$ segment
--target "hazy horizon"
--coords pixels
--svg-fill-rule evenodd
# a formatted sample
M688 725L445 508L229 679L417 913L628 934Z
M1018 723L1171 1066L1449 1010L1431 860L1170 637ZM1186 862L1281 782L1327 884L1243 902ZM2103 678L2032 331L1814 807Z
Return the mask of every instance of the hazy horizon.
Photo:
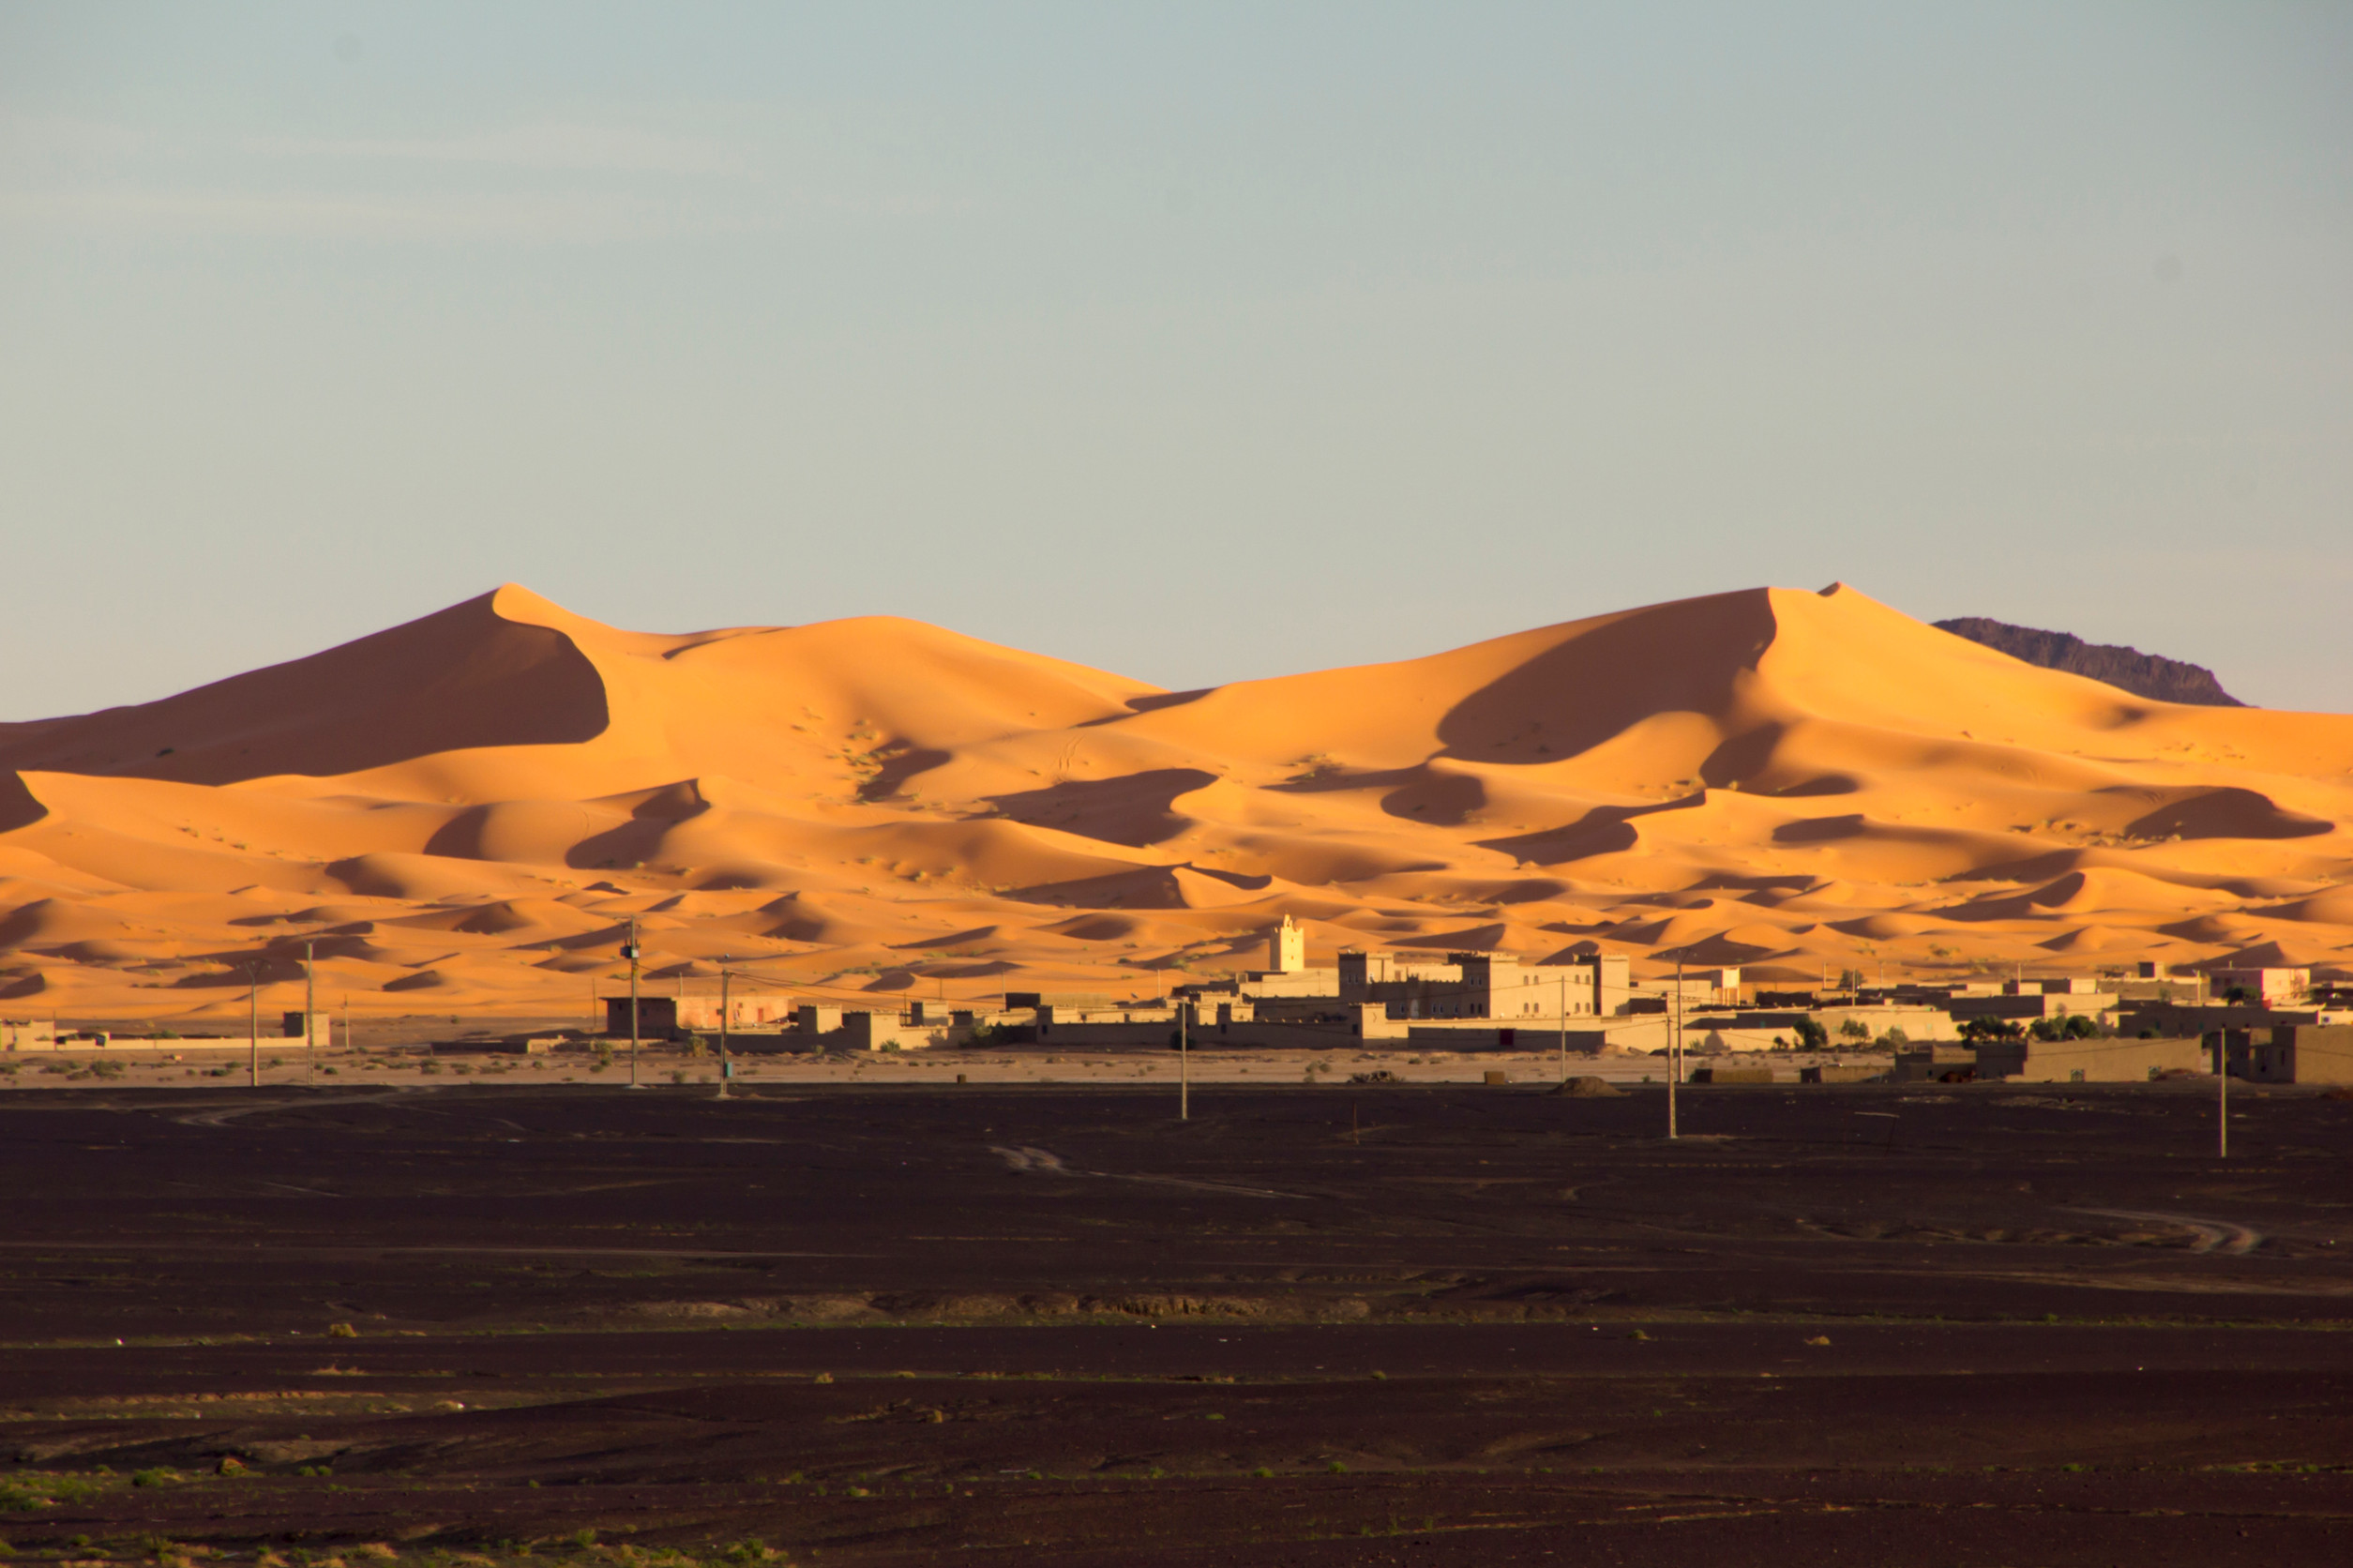
M0 717L31 719L148 700L359 637L513 580L596 620L652 630L899 614L1176 688L1419 655L1548 623L1734 588L1846 581L1923 621L1979 614L2202 664L2250 703L2353 711L2353 12L2323 6L1206 8L205 6L18 4L0 19L0 478L17 601L1 633Z

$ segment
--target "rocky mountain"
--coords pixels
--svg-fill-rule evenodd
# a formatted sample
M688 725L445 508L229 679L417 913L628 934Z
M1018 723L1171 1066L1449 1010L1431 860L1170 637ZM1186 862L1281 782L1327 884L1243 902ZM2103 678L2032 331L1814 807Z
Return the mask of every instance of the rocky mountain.
M2024 627L1983 617L1968 617L1934 622L1935 626L2040 667L2083 675L2144 697L2178 703L2236 707L2248 705L2225 692L2211 671L2196 665L2143 653L2127 646L2089 643L2072 634Z

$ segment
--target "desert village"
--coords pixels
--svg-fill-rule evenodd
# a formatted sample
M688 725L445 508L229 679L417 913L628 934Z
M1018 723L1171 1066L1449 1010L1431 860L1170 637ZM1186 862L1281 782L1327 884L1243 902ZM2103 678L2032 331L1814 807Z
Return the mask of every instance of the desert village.
M2131 1082L2212 1072L2215 1050L2226 1050L2232 1075L2266 1082L2353 1083L2353 987L2315 986L2306 970L2213 968L2171 975L2146 962L2134 974L1885 985L1850 972L1836 985L1807 990L1744 987L1738 968L1695 969L1671 979L1636 980L1623 956L1532 966L1491 952L1380 955L1344 950L1330 966L1308 964L1303 931L1287 916L1269 936L1266 968L1224 980L1182 985L1150 1004L1077 993L1011 992L997 1011L915 1004L895 1012L860 1009L704 982L663 995L631 997L608 994L605 1034L711 1044L723 1036L732 1051L901 1051L1033 1043L1073 1049L1174 1046L1308 1051L1375 1047L1452 1052L1554 1050L1581 1062L1673 1055L1697 1061L1685 1069L1697 1082L2018 1079L2022 1081ZM557 1044L518 1035L500 1048ZM1865 1060L1829 1064L1815 1059L1840 1052Z
M1044 1048L1063 1051L1198 1050L1312 1055L1348 1049L1365 1061L1408 1051L1460 1058L1549 1052L1582 1075L1602 1067L1711 1084L1897 1081L2144 1082L2212 1074L2220 1051L2231 1076L2261 1083L2353 1084L2353 987L2313 981L2308 970L2217 966L2171 972L2146 961L2132 973L1886 983L1851 971L1813 989L1746 985L1737 968L1691 969L1663 979L1636 979L1627 957L1604 954L1541 965L1484 952L1337 953L1332 965L1310 964L1303 929L1287 916L1268 935L1265 969L1179 985L1150 1002L1076 992L1008 991L995 1009L913 1002L901 1008L859 1007L734 978L672 979L602 992L603 1027L501 1033L481 1031L425 1047L440 1057L544 1056L619 1046L747 1059ZM0 1019L0 1053L244 1050L338 1044L332 1012L283 1012L264 1036L257 1006L251 1034L167 1039L67 1031L49 1019Z

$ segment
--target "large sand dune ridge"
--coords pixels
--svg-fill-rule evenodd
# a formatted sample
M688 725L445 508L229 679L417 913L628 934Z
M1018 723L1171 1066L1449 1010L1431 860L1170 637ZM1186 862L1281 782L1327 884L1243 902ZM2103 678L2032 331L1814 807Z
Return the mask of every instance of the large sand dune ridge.
M582 1012L636 916L656 979L711 975L724 956L763 976L836 992L986 998L1016 986L1153 995L1172 979L1258 965L1266 929L1288 914L1307 924L1312 949L1493 947L1535 958L1592 948L1810 978L1826 966L1949 973L1970 964L2070 972L2142 957L2343 965L2353 943L2353 716L2173 705L2027 664L1914 621L1848 587L1718 594L1531 630L1423 658L1177 692L890 617L664 636L616 631L512 586L338 648L147 704L0 727L0 1014L179 1019L241 1012L257 966L274 1006L292 1005L305 942L315 950L323 997L363 1012Z

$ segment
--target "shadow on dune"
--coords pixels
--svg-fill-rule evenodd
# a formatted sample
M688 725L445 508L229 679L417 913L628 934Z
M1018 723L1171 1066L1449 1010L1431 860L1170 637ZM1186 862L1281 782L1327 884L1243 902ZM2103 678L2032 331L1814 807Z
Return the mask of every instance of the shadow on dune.
M1153 769L1103 780L1070 780L1041 789L989 797L989 802L1004 818L1032 826L1051 828L1138 849L1173 837L1190 825L1190 820L1172 811L1173 800L1214 782L1217 776L1195 768Z
M1117 723L1138 715L1187 705L1205 698L1217 688L1208 687L1184 691L1156 693L1129 698L1124 705L1130 711L1083 721L1071 728L1083 729Z
M2125 831L2135 837L2282 839L2317 836L2330 832L2332 822L2287 811L2263 794L2247 789L2226 787L2199 792L2172 802L2132 822Z
M913 748L893 753L884 759L877 772L858 787L857 795L860 800L871 803L889 800L897 795L910 779L942 765L952 760L948 751L928 748Z
M1541 763L1575 756L1660 713L1678 711L1720 717L1734 706L1739 676L1753 670L1774 636L1777 623L1763 591L1745 591L1684 601L1634 612L1557 644L1460 701L1440 722L1438 733L1449 755L1467 761Z
M1828 817L1804 819L1781 824L1772 831L1772 838L1776 843L1794 844L1831 842L1860 837L1868 830L1866 821L1861 812Z
M1694 808L1705 803L1703 792L1655 805L1631 807L1603 806L1593 807L1575 822L1562 827L1501 838L1479 841L1479 845L1535 865L1552 865L1634 849L1639 837L1633 819L1660 812Z
M308 657L230 678L154 702L18 726L0 731L0 767L143 777L214 785L279 774L334 776L437 753L476 747L582 743L601 734L611 722L603 679L590 659L561 631L506 619L494 608L492 594Z

